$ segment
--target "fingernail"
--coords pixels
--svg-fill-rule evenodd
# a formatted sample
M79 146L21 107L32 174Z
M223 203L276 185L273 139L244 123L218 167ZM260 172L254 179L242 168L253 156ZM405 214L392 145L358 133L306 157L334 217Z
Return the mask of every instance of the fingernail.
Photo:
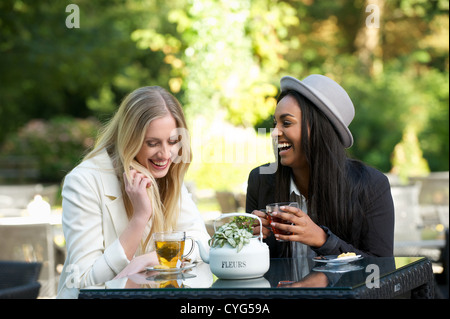
M280 209L283 210L285 209L285 206L280 206Z

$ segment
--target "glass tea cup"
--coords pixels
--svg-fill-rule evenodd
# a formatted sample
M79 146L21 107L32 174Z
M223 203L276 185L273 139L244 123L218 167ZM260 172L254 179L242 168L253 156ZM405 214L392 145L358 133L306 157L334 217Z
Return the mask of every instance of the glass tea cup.
M176 231L174 232L158 232L153 234L153 238L155 242L155 248L159 263L164 266L171 268L179 268L184 258L188 257L192 253L194 249L194 240L190 237L186 237L186 233L183 231ZM185 242L188 238L192 243L190 251L186 254L183 255L185 247Z
M272 215L275 212L282 212L287 213L287 212L280 209L280 207L285 206L287 206L299 208L299 206L297 202L280 202L278 203L274 203L266 205L266 212L267 218L270 224L273 222L283 224L291 224L291 223L277 216ZM277 228L271 226L272 232L275 234L286 235L290 235L291 233L290 232L286 232ZM281 241L283 240L278 240Z

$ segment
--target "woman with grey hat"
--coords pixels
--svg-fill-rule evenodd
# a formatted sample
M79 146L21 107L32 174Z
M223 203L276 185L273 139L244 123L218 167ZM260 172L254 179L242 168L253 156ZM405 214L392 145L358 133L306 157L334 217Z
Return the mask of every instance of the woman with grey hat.
M264 238L270 248L271 257L291 257L338 254L352 252L366 256L393 256L394 220L394 209L388 180L385 175L361 162L347 157L346 149L353 145L353 137L348 127L354 116L354 106L346 91L338 84L326 76L313 74L301 81L289 76L281 78L281 90L274 116L274 129L272 134L277 150L277 163L268 164L254 169L249 175L246 205L246 211L262 217ZM268 203L294 201L299 203L299 208L287 207L277 216L289 222L288 224L275 223L269 224L265 214L261 211ZM286 231L289 235L274 235L270 229L275 228ZM254 232L259 234L259 227L255 227ZM271 172L270 167L276 167Z

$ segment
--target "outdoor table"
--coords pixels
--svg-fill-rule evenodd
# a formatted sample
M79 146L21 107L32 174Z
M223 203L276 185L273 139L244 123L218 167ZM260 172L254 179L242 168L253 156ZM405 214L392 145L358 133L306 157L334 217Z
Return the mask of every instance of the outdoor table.
M308 258L279 258L270 260L270 267L267 273L262 277L253 279L235 280L227 280L219 279L211 273L209 265L202 262L196 264L192 269L176 274L163 274L153 271L149 271L107 282L102 288L94 287L80 290L79 299L104 298L127 298L186 299L190 300L207 298L218 299L235 299L334 298L364 298L420 298L429 299L434 297L433 275L431 262L423 257L365 257L344 265L336 266L323 263L319 263Z

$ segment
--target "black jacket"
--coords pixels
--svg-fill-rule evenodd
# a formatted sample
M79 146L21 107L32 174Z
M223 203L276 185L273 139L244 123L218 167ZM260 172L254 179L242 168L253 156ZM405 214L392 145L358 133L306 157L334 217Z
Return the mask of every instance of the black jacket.
M366 167L368 171L370 189L370 195L371 201L365 204L365 215L366 220L354 220L354 225L366 225L363 229L359 229L360 237L358 247L355 247L353 243L346 242L332 233L332 225L319 225L328 233L328 239L322 247L316 248L311 248L319 255L329 255L340 254L344 252L353 252L366 256L393 256L394 226L394 209L389 182L386 176L374 168ZM246 203L246 212L251 213L255 210L265 208L266 204L275 202L274 191L275 187L275 174L260 174L258 166L249 173ZM290 243L277 242L272 234L265 240L270 249L270 254L272 258L283 257L290 257L286 245Z

